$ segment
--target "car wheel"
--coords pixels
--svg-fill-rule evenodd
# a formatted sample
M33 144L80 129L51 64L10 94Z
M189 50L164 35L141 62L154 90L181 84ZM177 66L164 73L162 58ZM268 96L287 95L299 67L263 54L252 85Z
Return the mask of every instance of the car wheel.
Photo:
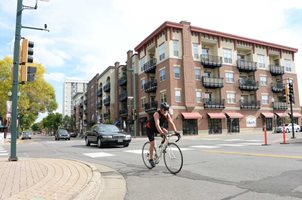
M128 147L129 145L129 143L127 143L123 145L125 146L123 147Z
M296 132L299 132L299 128L298 129L297 127Z
M101 148L102 147L102 143L100 138L98 138L97 143L98 148Z
M90 143L87 137L86 136L85 141L86 146L90 146Z

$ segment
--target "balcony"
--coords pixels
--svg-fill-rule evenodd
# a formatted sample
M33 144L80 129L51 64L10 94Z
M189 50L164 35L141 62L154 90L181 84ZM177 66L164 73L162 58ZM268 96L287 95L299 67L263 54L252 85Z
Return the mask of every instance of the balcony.
M101 99L97 104L97 108L100 109L102 108L103 102Z
M80 108L83 108L83 103L80 103Z
M119 96L119 101L122 101L120 102L125 101L126 101L128 97L127 91L122 91Z
M127 117L128 115L128 110L126 109L123 109L119 110L119 113L121 117Z
M253 100L247 101L240 100L240 108L243 109L250 109L254 110L256 109L260 109L260 101Z
M156 67L156 62L157 64L156 58L154 58L150 59L147 63L144 64L143 69L144 67L144 72L147 73L155 73Z
M257 70L257 64L256 62L250 61L240 59L238 60L237 61L237 67L239 71L244 72L253 72Z
M104 92L110 92L110 83L108 83L104 85L103 88Z
M202 65L206 68L217 68L222 66L222 57L218 56L210 55L202 54L201 57L201 61Z
M157 83L156 80L151 80L153 81L146 82L144 85L144 90L147 94L148 93L156 92L157 87Z
M100 88L97 92L97 96L100 97L102 96L102 88Z
M119 85L121 86L126 85L127 81L127 77L128 76L124 75L120 78L119 79Z
M109 119L110 117L110 112L105 113L103 114L104 118L105 119Z
M250 78L243 78L239 80L239 88L244 91L255 91L259 89L259 86L258 81L256 81Z
M105 106L109 106L110 104L110 96L104 99L104 104Z
M222 88L224 86L223 79L224 78L220 78L204 77L203 75L202 79L202 83L205 88Z
M273 109L276 110L287 110L288 108L288 106L286 102L273 102Z
M204 98L203 100L204 104L204 108L207 109L223 109L225 108L224 103L225 100L224 99L220 100L212 99L208 98Z
M284 67L283 66L273 65L271 64L269 65L271 74L273 76L283 75L284 73Z
M149 103L145 103L145 112L149 113L153 113L157 110L158 102L157 101L153 101Z
M272 92L277 93L279 93L283 91L283 83L281 82L275 82L277 83L272 83L272 87L270 88L272 88Z

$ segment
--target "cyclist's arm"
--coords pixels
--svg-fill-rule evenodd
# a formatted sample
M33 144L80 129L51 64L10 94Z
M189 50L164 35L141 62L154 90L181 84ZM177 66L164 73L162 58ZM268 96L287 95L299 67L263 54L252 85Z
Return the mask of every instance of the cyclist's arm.
M167 118L169 125L173 128L171 129L175 132L177 132L176 126L175 125L173 121L171 116L169 115L171 114L168 114Z
M159 115L156 111L156 114L155 112L153 116L154 118L156 128L160 134L165 134L165 132L160 126Z

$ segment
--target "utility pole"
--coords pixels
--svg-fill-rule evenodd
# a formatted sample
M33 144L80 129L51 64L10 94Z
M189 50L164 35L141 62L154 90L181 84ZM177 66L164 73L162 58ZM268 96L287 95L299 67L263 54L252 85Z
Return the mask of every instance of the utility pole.
M137 116L136 109L137 111L136 106L136 87L135 72L133 65L132 67L133 83L133 98L134 96L133 103L133 107L134 111L133 111L134 127L134 137L138 136L137 135L137 126L136 128L137 124L136 121Z
M17 161L18 159L16 153L17 130L17 115L18 95L18 80L19 60L20 45L21 33L21 32L22 10L23 0L18 0L17 5L16 18L15 39L14 47L13 68L13 72L12 93L12 111L11 132L11 149L10 154L9 161Z

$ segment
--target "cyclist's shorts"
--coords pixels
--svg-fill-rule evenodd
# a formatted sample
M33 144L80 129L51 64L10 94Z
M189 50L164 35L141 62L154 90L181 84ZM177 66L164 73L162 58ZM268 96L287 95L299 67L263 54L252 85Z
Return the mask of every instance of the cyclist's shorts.
M147 129L147 135L150 142L154 141L154 138L156 133L151 129L147 128L146 131Z

